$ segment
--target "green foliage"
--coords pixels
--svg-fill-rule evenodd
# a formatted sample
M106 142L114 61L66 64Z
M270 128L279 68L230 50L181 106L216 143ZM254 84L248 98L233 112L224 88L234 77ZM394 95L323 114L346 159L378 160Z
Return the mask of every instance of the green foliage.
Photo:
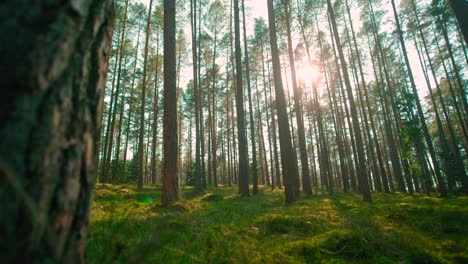
M88 246L89 263L107 263L111 262L128 263L338 263L460 263L468 261L468 240L466 236L468 217L468 197L456 197L444 199L417 195L409 196L398 194L374 194L374 204L363 203L358 195L338 193L334 196L309 196L289 206L285 205L282 191L261 188L258 197L240 198L237 194L237 187L213 189L194 197L192 187L182 187L182 200L168 208L160 208L160 188L156 186L147 187L142 191L138 191L133 186L123 185L98 184L93 205Z
M196 182L195 173L195 166L197 165L193 162L189 168L189 169L186 173L186 184L190 186L195 186Z

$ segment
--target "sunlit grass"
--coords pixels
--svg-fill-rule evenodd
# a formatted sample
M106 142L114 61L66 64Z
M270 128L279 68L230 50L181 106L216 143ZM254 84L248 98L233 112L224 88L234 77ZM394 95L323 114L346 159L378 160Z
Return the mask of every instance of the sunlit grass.
M160 208L160 188L156 186L145 187L144 191L137 191L135 187L127 185L102 185L97 186L90 224L88 248L88 258L91 263L290 263L393 263L401 261L405 263L466 263L468 259L468 241L466 236L468 228L468 197L455 197L444 199L416 195L412 197L400 194L374 194L374 204L363 203L358 195L339 193L333 196L324 195L304 197L289 207L285 205L282 191L261 188L259 195L248 198L239 198L235 187L212 189L198 195L193 195L193 188L182 187L182 200L167 209Z

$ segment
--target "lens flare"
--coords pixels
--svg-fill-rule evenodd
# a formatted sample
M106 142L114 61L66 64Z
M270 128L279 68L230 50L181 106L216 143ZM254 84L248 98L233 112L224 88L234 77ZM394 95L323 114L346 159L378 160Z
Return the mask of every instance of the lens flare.
M321 70L319 66L315 64L306 64L301 67L300 68L298 72L299 78L303 81L307 83L310 82L316 83L320 80L321 76Z

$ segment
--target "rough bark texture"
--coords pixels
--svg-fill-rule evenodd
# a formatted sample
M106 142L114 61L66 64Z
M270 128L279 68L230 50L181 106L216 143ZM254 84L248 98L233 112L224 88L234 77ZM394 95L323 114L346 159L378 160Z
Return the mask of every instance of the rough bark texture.
M3 93L0 99L0 179L0 263L35 263L50 262L67 263L84 262L85 238L93 187L95 182L97 159L97 145L103 100L103 91L106 79L109 44L112 34L110 27L114 1L14 1L2 1L0 30L1 36L8 36L8 41L0 41L0 69L4 75L0 83Z
M176 80L177 76L176 71L176 44L175 1L169 0L165 0L164 3L164 129L163 133L164 141L164 150L163 173L162 205L165 206L178 199L177 158L177 138L177 112L176 91L177 85Z

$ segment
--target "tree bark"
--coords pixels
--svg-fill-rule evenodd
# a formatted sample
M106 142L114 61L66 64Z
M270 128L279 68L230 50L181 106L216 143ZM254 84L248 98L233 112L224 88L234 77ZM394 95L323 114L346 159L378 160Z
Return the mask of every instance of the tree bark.
M465 42L466 43L468 43L468 15L467 17L466 12L468 9L468 2L465 0L449 0L452 7L453 11L455 14L461 30L462 31Z
M258 194L258 175L257 154L257 150L255 136L255 126L253 114L253 111L251 85L250 71L249 62L250 64L249 58L247 38L246 21L245 9L244 0L242 0L243 29L244 43L244 53L246 69L246 78L248 95L249 105L249 111L251 143L252 156L253 184L253 194Z
M112 117L109 129L110 129L109 141L108 145L107 156L104 164L105 174L109 176L110 167L112 154L112 150L114 139L115 122L117 111L117 104L118 104L121 85L120 85L122 62L124 50L125 42L125 36L127 17L128 4L128 0L126 0L125 5L124 18L122 28L121 37L120 35L121 43L119 49L120 49L119 54L118 60L117 77L116 85L115 100L111 109L110 107L110 113ZM115 173L115 167L111 172L111 181L114 181L113 177ZM118 161L115 162L118 163Z
M176 94L177 88L176 49L176 19L175 21L176 12L175 1L171 0L164 0L164 129L163 133L164 147L163 173L162 206L166 206L179 199L177 171L177 152L178 148L177 121L177 107Z
M197 192L201 191L203 189L202 185L201 176L201 157L200 150L201 152L200 133L200 118L199 111L200 105L198 93L199 93L198 84L198 79L197 46L197 11L196 6L197 0L191 0L191 21L192 49L193 78L194 93L195 109L196 136L195 171L195 188Z
M121 144L122 130L123 120L125 101L126 89L125 85L126 79L124 76L123 81L123 89L121 97L121 101L119 113L119 121L117 127L117 132L118 130L117 136L117 140L115 146L115 158L113 168L114 166L114 176L120 176L118 168L119 164L120 154ZM117 183L118 182L121 183L121 179L117 179ZM125 58L125 64L124 62L125 66L127 62L127 58ZM115 181L116 179L114 179L114 183Z
M417 88L416 87L413 76L412 71L407 54L406 47L403 36L403 33L401 28L399 19L394 0L391 0L392 7L394 16L396 23L399 40L403 54L408 75L410 81L411 87L414 97L414 99L417 109L418 116L421 124L424 136L431 158L432 162L434 165L434 170L439 180L441 178L440 174L441 172L438 160L437 160L432 140L430 137L423 111L420 101Z
M281 189L282 188L281 177L282 173L281 175L279 164L278 138L277 135L277 123L275 117L275 112L273 111L277 111L277 106L276 101L277 100L273 101L271 78L272 79L270 70L269 63L267 65L268 72L268 76L269 98L269 102L271 113L272 127L273 145L275 164L275 183L277 184L272 184L275 186Z
M4 34L10 36L9 41L1 45L0 69L5 75L0 82L3 92L0 103L0 192L2 215L7 217L0 217L0 255L3 263L39 263L46 262L69 263L85 263L86 232L97 165L97 142L100 136L99 132L107 70L108 52L112 35L111 26L112 22L113 0L100 1L78 1L57 3L54 8L32 1L8 1L2 4L2 10L7 10L11 16L4 17L0 23L0 28ZM56 26L59 20L61 27Z
M274 164L272 149L272 145L271 134L269 113L270 113L268 105L269 105L269 101L267 98L267 84L265 79L264 52L264 43L262 38L261 47L261 53L262 75L262 83L263 87L264 103L264 109L266 117L267 124L268 144L269 148L270 166L271 176L271 180L270 182L270 177L267 177L267 185L271 185L272 188L274 188L274 175L273 162ZM267 156L266 150L265 149L265 159ZM269 169L267 166L267 171L269 171Z
M295 64L293 52L291 33L290 27L289 8L287 1L283 0L283 4L285 12L287 40L288 40L288 47L289 59L291 70L292 81L294 96L294 100L296 116L297 128L300 153L301 164L302 172L302 180L303 192L308 195L312 194L311 182L310 177L310 171L308 161L307 150L306 145L304 123L303 119L302 106L302 96L301 92L297 86L297 82Z
M156 185L157 179L157 162L156 157L158 126L159 104L159 73L160 69L159 60L159 47L160 43L159 32L159 28L157 24L156 27L156 58L154 86L153 99L153 114L152 133L151 156L151 161L150 165L151 173L151 183Z
M369 101L368 90L366 80L365 80L363 68L361 60L361 56L356 39L350 8L348 1L346 0L346 8L350 24L352 35L353 42L358 64L358 67L363 87L365 105L368 111L371 128L372 135L374 138L376 151L375 156L377 156L378 162L378 171L381 181L380 185L386 193L389 193L388 182L387 174L385 170L380 148L378 144L377 138L377 134L372 111ZM372 152L373 152L374 144L369 136L369 144ZM365 111L363 108L363 114Z
M215 30L213 44L213 55L212 74L212 78L211 101L212 108L211 127L211 145L212 161L213 183L215 187L218 187L217 164L217 114L216 116L217 110L216 98L217 80L217 72L218 72L216 64L217 50L217 37L218 33L216 25Z
M107 161L107 157L110 153L108 155L108 149L109 137L111 125L111 119L112 111L114 100L115 84L117 72L117 65L118 67L117 59L119 54L121 41L119 37L117 45L117 52L113 71L112 84L110 100L109 109L105 128L106 132L104 140L104 144L103 155L101 159L101 169L99 181L102 182L108 182L109 174L108 176ZM112 47L112 43L111 42L110 48L109 53ZM102 147L102 140L100 143L100 147ZM110 62L110 55L109 60Z
M284 92L282 83L280 63L277 42L275 19L273 0L268 0L268 13L270 36L270 41L272 52L273 67L275 88L276 102L277 110L280 145L282 167L283 173L283 180L285 187L285 198L287 203L293 202L299 199L300 194L299 189L299 174L296 154L292 146L291 139L291 135L289 125Z
M249 168L248 159L247 140L245 128L244 98L243 91L242 71L241 52L240 33L239 2L238 0L234 0L234 20L235 42L235 56L236 78L237 89L236 90L236 101L237 123L237 128L239 159L239 173L238 177L239 181L239 192L241 196L249 196Z
M126 152L127 154L129 140L130 128L132 113L133 100L135 87L136 72L138 61L138 54L140 39L140 35L141 31L139 25L138 26L139 28L138 33L137 42L135 50L134 63L132 82L131 86L130 99L129 106L127 123L126 128L126 137L124 151L124 157L122 173L123 175L123 183L125 183L126 169L127 161L127 157Z
M142 100L140 110L140 124L138 146L138 190L143 188L144 169L145 165L144 164L144 142L145 120L144 115L145 111L145 107L147 76L147 61L149 46L149 41L151 18L151 12L152 8L153 0L150 0L150 3L148 11L146 30L146 36L144 52L144 56L142 84Z
M365 157L361 129L359 125L357 111L354 100L350 82L349 75L347 70L346 61L342 49L335 19L335 16L332 5L330 0L327 0L328 10L330 17L333 29L333 31L338 51L344 78L346 89L347 89L348 97L350 103L351 113L353 121L353 126L355 133L358 156L358 171L359 175L358 176L359 188L363 196L365 202L372 202L365 164Z

